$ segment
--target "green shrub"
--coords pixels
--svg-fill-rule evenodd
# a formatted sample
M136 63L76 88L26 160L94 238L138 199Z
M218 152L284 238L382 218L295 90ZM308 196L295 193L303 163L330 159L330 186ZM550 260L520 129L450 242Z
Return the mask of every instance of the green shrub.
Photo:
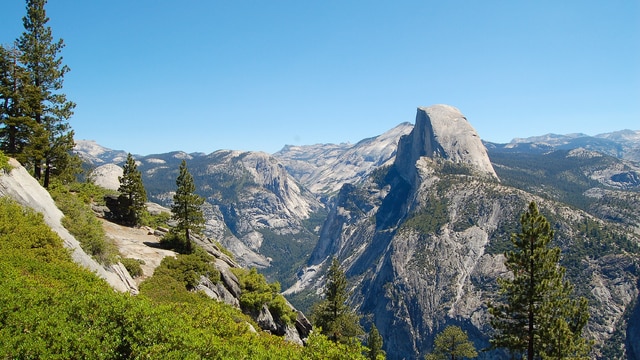
M148 226L152 228L164 227L168 227L168 222L171 218L171 213L162 212L156 215L151 215L148 211L144 211L142 215L140 222L142 226Z
M280 284L276 282L268 284L264 276L254 268L248 271L240 268L233 268L232 271L238 278L242 292L240 296L240 302L242 310L255 311L259 310L266 304L271 313L287 323L291 323L296 320L297 314L288 305L284 297L279 294L280 290Z
M120 261L124 266L132 277L135 278L140 276L144 274L143 273L141 266L141 261L137 259L127 258L122 258Z
M62 224L80 243L82 249L102 264L108 264L112 263L117 259L118 251L115 245L108 239L100 221L97 219L86 201L87 197L86 193L80 192L78 196L70 191L71 187L78 184L70 186L59 184L51 185L50 192L58 207L65 216L62 220ZM85 187L90 188L91 184Z
M12 168L10 164L9 163L9 159L1 150L0 153L0 169L7 173L11 171Z
M106 195L112 195L117 194L117 192L103 188L90 182L75 182L68 184L67 189L83 202L85 204L89 205L92 203L99 205L106 205L105 201L104 199Z
M154 276L165 275L170 276L184 285L186 289L192 289L198 284L201 275L207 277L214 283L220 281L220 274L211 262L212 258L204 251L197 251L192 254L179 254L175 257L165 257L162 261L159 267L155 269Z

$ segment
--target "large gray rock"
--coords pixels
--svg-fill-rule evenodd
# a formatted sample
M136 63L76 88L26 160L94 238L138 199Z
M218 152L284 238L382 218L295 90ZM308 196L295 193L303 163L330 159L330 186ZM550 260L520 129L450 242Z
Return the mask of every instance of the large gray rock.
M411 183L416 175L415 165L419 158L425 156L431 158L440 158L449 160L453 162L470 166L481 174L498 179L489 158L486 149L476 131L457 108L447 105L435 105L428 107L422 107L418 108L414 127L411 133L401 138L399 144L395 164L402 177Z
M91 172L90 177L92 179L93 183L104 188L115 191L119 188L120 184L119 179L123 174L123 168L115 164L105 164L98 167Z

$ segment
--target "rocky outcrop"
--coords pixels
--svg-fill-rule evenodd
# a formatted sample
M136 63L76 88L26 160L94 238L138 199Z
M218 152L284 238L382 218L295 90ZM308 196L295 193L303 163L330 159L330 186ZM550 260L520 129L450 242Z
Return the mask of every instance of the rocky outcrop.
M123 174L123 168L115 164L105 164L98 167L91 172L89 176L93 183L104 188L115 191L119 189L120 183L119 179Z
M230 269L241 267L233 259L222 252L218 246L209 239L197 237L194 238L196 244L204 249L215 258L214 266L220 273L220 281L214 283L206 277L202 276L195 290L200 291L212 298L244 311L254 319L261 329L282 337L289 341L302 345L311 333L312 327L308 319L300 312L287 302L288 306L297 313L297 318L293 323L289 323L272 313L266 305L257 311L253 310L241 309L239 300L242 292L238 278Z
M56 206L48 192L16 161L12 159L9 164L14 168L9 174L0 175L0 196L8 196L24 206L31 208L35 211L42 214L46 224L62 238L64 246L71 250L72 257L75 262L87 268L106 280L113 288L119 291L137 293L135 284L126 270L121 266L109 267L105 268L82 250L78 241L61 225L62 213Z
M401 138L398 147L398 154L396 158L395 165L400 175L409 182L415 182L415 165L420 157L439 158L470 166L479 173L498 179L490 161L485 147L477 133L458 109L448 105L434 105L429 107L422 107L418 108L414 127L411 133Z

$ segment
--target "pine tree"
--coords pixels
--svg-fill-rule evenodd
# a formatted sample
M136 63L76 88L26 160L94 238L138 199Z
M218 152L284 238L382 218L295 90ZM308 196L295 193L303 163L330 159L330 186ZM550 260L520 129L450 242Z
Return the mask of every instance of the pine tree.
M360 317L347 306L346 302L349 296L347 289L347 280L345 274L340 268L337 258L333 258L327 276L324 294L326 298L316 305L313 312L314 325L321 328L323 334L329 337L332 341L345 343L362 334L363 331L359 324Z
M468 336L460 327L451 325L453 326L448 326L440 333L436 337L434 343L434 352L425 356L425 360L435 360L439 359L446 360L450 359L453 360L468 358L476 358L478 354L472 342L468 340Z
M521 233L512 235L511 240L516 250L505 253L505 264L513 277L498 279L500 299L498 303L488 305L491 316L491 324L495 331L491 344L493 348L505 348L515 355L526 355L528 359L562 358L587 359L591 344L581 337L582 330L588 321L587 300L583 298L575 299L570 298L574 287L564 278L565 269L559 265L560 249L549 245L554 233L545 217L540 214L535 203L531 202L527 211L521 217Z
M146 205L147 197L142 178L141 172L137 169L137 165L132 155L128 153L126 162L123 167L123 175L118 178L120 185L118 189L120 193L118 200L120 210L121 220L125 223L133 226L139 224L146 211Z
M383 345L383 340L378 330L374 324L372 326L368 334L367 339L367 347L369 348L368 355L369 360L378 360L385 359L385 353L382 349Z
M20 52L16 47L6 48L0 44L0 150L24 163L26 159L24 155L24 150L28 143L29 138L35 123L32 119L25 115L28 113L28 103L26 100L30 94L34 94L34 87L30 84L28 74L19 62Z
M179 169L179 175L176 181L177 189L173 199L174 203L172 207L173 218L177 223L174 229L178 234L184 234L185 239L186 251L190 253L192 251L191 238L191 234L199 234L204 228L204 216L201 207L204 203L204 199L195 193L195 185L192 176L187 168L186 161L183 159Z
M63 39L54 42L51 29L47 25L49 19L44 8L47 0L27 0L27 15L23 19L25 31L17 41L17 47L20 52L20 60L29 76L29 84L36 90L28 92L25 98L28 104L23 115L28 117L35 122L29 138L26 153L30 158L33 164L34 176L38 179L42 179L42 171L44 167L43 186L48 187L52 175L67 171L61 167L69 163L69 153L74 146L73 133L68 123L68 119L73 115L74 103L67 100L65 94L58 92L62 89L64 76L69 70L68 66L62 64L62 58L58 55L64 47Z

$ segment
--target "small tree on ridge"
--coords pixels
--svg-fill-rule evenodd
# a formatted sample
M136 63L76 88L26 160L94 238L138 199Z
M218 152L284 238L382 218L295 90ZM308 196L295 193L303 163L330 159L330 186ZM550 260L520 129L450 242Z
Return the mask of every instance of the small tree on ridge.
M195 185L192 176L188 170L185 160L182 160L179 170L179 174L176 181L177 189L173 199L174 203L172 207L173 218L177 223L174 229L179 235L183 234L185 238L185 248L188 253L192 251L191 238L191 234L199 234L204 228L204 216L201 207L204 203L204 199L195 193Z
M142 218L146 210L146 204L147 198L146 191L143 184L141 172L137 168L136 162L129 152L126 162L123 167L123 175L118 178L120 185L118 189L120 193L118 200L122 221L130 225L139 225Z

